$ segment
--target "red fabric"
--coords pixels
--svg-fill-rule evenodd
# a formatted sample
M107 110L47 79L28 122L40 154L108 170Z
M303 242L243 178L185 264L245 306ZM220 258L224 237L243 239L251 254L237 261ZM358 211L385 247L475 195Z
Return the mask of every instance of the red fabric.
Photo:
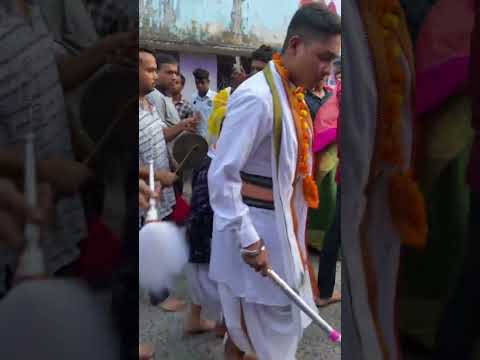
M178 225L183 225L189 217L191 210L190 206L182 196L178 196L176 199L176 204L173 210L172 216L172 220Z
M89 280L94 280L110 276L115 268L119 263L121 254L120 241L118 237L102 222L101 218L97 217L88 224L88 237L80 244L81 252L78 264L80 275Z

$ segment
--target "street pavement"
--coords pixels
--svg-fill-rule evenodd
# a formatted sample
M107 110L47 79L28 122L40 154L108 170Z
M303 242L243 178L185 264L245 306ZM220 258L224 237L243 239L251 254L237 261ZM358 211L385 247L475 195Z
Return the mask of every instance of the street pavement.
M156 360L223 360L223 348L222 339L218 339L212 333L197 335L185 335L183 330L184 318L187 312L173 313L163 312L160 308L151 306L146 295L141 290L139 302L139 318L140 342L148 342L155 345ZM312 324L305 332L297 354L297 360L341 360L341 349L339 345L332 344L321 330L316 326ZM341 306L339 302L320 310L320 315L326 319L334 327L340 330L341 320ZM185 276L181 276L178 280L175 295L189 301ZM341 263L337 262L337 273L336 290L340 292L341 282ZM313 257L314 267L318 267L318 257ZM188 312L189 305L186 309Z

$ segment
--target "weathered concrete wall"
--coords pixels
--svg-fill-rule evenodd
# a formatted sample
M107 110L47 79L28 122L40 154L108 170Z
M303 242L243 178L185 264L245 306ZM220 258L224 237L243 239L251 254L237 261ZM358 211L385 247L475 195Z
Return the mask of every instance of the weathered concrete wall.
M234 54L247 53L264 43L276 47L281 47L289 21L299 6L300 0L168 0L140 0L140 35L142 40L153 46L159 44L172 50L180 51L196 49L205 52L206 48L213 48L209 51L215 53Z

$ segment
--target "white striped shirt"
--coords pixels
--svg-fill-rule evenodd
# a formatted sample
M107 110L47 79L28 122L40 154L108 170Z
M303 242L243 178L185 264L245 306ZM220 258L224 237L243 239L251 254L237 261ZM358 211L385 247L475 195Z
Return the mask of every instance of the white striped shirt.
M166 142L163 131L164 125L156 108L153 105L151 111L139 107L139 163L142 167L148 165L149 161L153 158L155 171L159 170L170 171L169 155ZM168 187L162 187L162 193L161 200L157 202L157 207L160 219L163 219L172 213L172 209L175 204L175 194L172 186Z
M19 154L23 153L23 138L31 125L35 135L35 148L38 161L56 157L73 161L73 154L69 128L66 116L63 90L59 80L58 70L54 55L53 43L38 7L30 6L31 17L27 19L0 11L0 39L2 46L0 53L0 145L5 148L18 148ZM61 198L57 203L55 223L51 230L49 240L45 246L48 273L52 273L76 259L79 254L78 242L86 236L86 225L81 202L79 196ZM1 272L12 255L1 250L0 262ZM29 116L29 103L32 103L31 120Z

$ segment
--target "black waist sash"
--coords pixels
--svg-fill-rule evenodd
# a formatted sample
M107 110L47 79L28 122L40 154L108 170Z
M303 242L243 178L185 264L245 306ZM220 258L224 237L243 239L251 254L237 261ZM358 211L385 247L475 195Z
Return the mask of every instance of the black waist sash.
M241 178L243 182L258 186L267 189L273 190L273 183L272 178L262 176L248 173L244 172L240 172ZM262 199L257 199L252 197L244 196L242 198L244 203L249 206L259 208L270 210L274 210L274 205L273 201L266 201Z

